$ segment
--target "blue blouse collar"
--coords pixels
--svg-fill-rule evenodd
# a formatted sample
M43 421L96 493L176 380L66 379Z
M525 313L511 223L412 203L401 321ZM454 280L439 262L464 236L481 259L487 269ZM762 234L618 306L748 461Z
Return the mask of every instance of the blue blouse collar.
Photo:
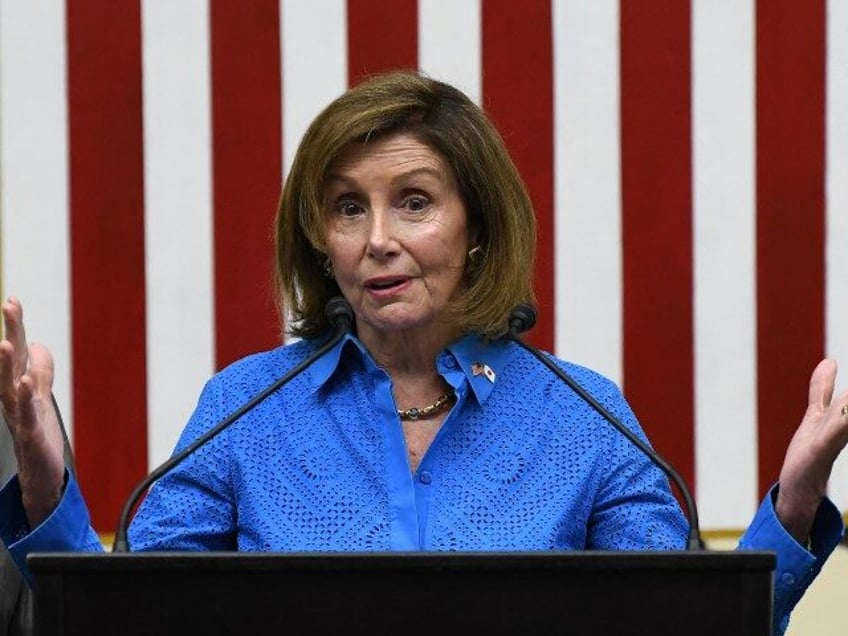
M450 345L438 356L437 365L440 372L445 374L448 368L459 366L464 374L478 402L482 404L490 396L507 361L508 342L504 340L488 340L475 333L470 333ZM373 359L355 335L348 332L338 344L306 371L310 380L311 391L315 392L325 385L337 371L344 351L357 351L363 358L373 362Z

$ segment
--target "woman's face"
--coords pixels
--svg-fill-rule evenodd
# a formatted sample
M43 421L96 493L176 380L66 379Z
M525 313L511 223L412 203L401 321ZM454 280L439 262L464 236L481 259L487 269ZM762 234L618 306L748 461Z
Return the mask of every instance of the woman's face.
M326 221L326 246L336 280L344 296L352 305L357 321L357 331L361 338L378 337L389 332L412 330L451 337L451 327L442 320L445 307L461 286L470 237L465 206L459 194L453 172L439 153L409 134L397 134L351 147L332 164L324 186L324 210Z

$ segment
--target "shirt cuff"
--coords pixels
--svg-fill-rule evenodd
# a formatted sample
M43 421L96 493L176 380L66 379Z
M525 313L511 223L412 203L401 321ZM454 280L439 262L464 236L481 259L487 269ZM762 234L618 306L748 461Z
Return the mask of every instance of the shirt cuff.
M825 561L840 542L844 531L842 517L835 505L827 498L823 499L819 507L811 530L809 550L797 542L780 523L774 505L779 485L774 485L761 504L753 521L739 543L740 549L775 551L777 557L774 579L774 612L779 624L781 618L785 619L800 599L806 589L819 572Z
M29 527L23 505L19 482L17 476L13 477L0 492L0 537L30 586L31 578L26 563L27 554L34 552L59 552L102 549L99 539L91 527L89 514L74 476L66 469L65 474L66 486L60 501L52 512L43 522L33 529Z

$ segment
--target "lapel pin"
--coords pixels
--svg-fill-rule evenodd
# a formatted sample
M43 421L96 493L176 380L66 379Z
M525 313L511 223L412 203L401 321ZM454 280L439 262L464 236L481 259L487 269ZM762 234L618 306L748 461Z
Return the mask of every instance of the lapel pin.
M484 375L490 382L494 383L496 378L496 374L487 364L480 362L476 362L471 365L472 372L474 376Z

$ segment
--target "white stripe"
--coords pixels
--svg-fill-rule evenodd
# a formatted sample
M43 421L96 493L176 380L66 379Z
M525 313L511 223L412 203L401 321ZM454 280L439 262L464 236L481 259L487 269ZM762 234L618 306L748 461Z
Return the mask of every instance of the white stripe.
M284 175L288 174L300 141L310 123L330 102L341 94L347 87L347 16L345 0L325 0L318 2L281 0L280 4L282 72L283 169ZM293 338L287 337L285 342L291 342Z
M620 384L622 380L622 358L621 201L620 180L618 3L614 0L591 1L565 0L553 4L555 76L555 240L556 354L594 368Z
M452 0L418 0L418 17L419 67L425 73L436 79L449 83L463 91L477 104L481 104L481 11L480 0L466 0L459 2Z
M283 141L284 173L288 173L298 145L307 127L320 111L347 88L347 17L345 0L322 0L321 2L299 1L280 2L280 10L282 51L282 69Z
M168 0L144 0L142 7L144 123L145 216L148 390L148 461L152 467L167 459L195 404L203 384L214 370L212 232L208 12L206 0L194 0L175 3Z
M2 210L2 294L19 296L24 306L26 325L30 339L46 344L53 353L56 365L54 392L68 428L72 428L69 251L68 213L69 199L68 186L65 23L64 2L0 2L0 145L0 206Z
M754 71L753 0L696 0L693 4L693 155L695 320L696 480L699 510L703 527L744 527L749 522L757 503L755 284Z
M827 6L827 100L826 127L827 132L826 219L826 261L827 265L826 302L826 354L841 363L841 372L837 379L837 387L844 391L848 389L848 269L848 160L848 51L848 0L829 0ZM843 512L848 512L848 451L843 451L832 476L830 484L832 497Z

